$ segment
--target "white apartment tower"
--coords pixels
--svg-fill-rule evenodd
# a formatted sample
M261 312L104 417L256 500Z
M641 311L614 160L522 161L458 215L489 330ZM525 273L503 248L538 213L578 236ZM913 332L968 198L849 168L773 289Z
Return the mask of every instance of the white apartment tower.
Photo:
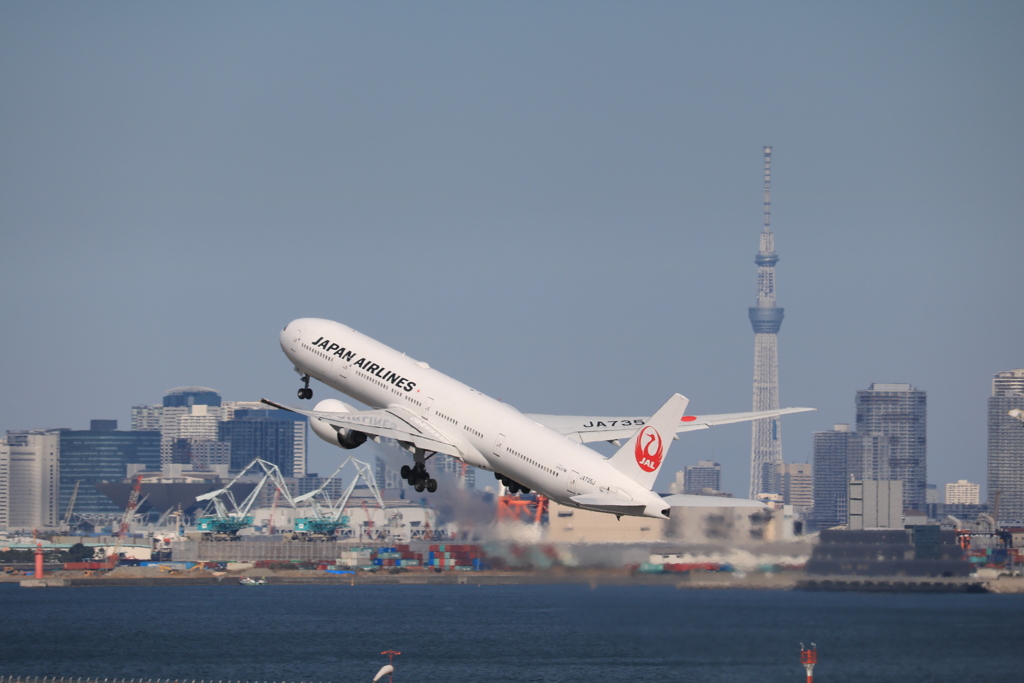
M31 430L27 431L8 431L6 436L0 439L0 528L11 529L39 529L56 526L59 518L59 474L60 430Z
M1024 423L1007 414L1012 410L1024 410L1024 368L996 373L992 383L992 395L988 399L988 461L987 492L989 509L1000 524L1024 525Z
M947 483L945 486L945 504L955 504L978 505L980 501L980 485L961 479L954 483Z

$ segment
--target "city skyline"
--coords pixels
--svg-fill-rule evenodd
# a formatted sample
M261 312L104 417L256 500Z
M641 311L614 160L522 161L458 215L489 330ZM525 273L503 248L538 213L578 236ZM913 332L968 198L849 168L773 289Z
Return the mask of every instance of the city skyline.
M278 331L290 320L307 315L339 320L528 413L648 415L676 391L690 398L689 411L706 414L745 410L750 398L750 270L763 145L772 145L779 300L788 308L779 346L780 404L816 407L818 412L783 417L787 463L810 460L813 433L850 420L853 392L876 382L909 383L928 392L930 482L986 481L987 403L993 374L1020 366L1024 323L1013 303L1024 282L1015 248L1024 207L1022 45L1014 29L1024 21L1020 4L904 6L684 5L416 6L309 5L293 10L228 2L214 6L6 4L0 7L0 49L3 236L0 240L0 312L9 331L0 360L0 430L86 426L93 417L128 423L130 406L149 404L170 386L211 385L229 399L293 401L299 380L278 348ZM709 459L722 464L722 489L742 493L749 485L750 430L735 424L684 436L668 456L666 472ZM310 441L310 470L331 472L343 454Z

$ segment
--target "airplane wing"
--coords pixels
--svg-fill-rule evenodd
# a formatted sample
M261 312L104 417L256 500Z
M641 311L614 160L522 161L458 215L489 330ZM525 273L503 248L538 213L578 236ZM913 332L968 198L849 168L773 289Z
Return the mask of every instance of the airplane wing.
M303 415L336 426L365 433L377 437L385 437L429 451L451 455L461 459L462 455L457 447L423 421L399 409L386 409L344 412L328 412L303 410L290 407L262 398L261 403L280 409Z
M600 417L530 414L529 417L538 423L581 443L608 441L614 443L621 439L628 439L649 420L649 417ZM763 411L697 416L684 416L675 432L679 433L703 429L719 425L775 417L786 414L810 411L817 409L797 407Z

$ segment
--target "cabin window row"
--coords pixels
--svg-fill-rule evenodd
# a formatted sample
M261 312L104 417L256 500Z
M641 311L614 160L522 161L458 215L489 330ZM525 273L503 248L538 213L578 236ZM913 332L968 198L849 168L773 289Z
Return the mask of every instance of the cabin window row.
M377 385L390 391L394 394L400 396L404 396L404 394L391 385L381 381L377 378L361 371L356 370L356 374ZM422 406L421 402L407 397L407 399L420 408Z
M507 452L529 463L554 476L558 477L558 472L540 463L509 447L505 447Z

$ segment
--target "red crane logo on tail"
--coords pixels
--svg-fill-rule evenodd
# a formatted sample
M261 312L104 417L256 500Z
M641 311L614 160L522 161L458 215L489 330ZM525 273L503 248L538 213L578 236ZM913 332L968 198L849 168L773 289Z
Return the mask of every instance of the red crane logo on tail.
M646 472L654 472L659 468L663 455L663 441L661 436L655 428L649 425L644 427L638 435L634 449L636 461L640 468Z

